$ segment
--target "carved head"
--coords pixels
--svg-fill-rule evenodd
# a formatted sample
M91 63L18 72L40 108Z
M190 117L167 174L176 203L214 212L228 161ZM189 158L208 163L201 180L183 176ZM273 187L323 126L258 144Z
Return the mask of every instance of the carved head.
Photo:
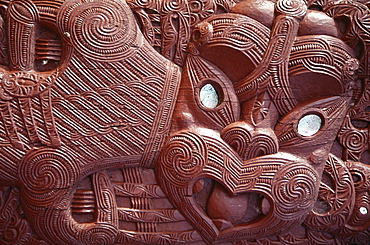
M333 244L369 241L369 96L370 91L368 53L370 15L367 7L359 2L283 0L276 1L156 0L63 0L52 1L14 0L1 2L0 57L0 243L101 244L126 243L215 243L254 244L283 242Z

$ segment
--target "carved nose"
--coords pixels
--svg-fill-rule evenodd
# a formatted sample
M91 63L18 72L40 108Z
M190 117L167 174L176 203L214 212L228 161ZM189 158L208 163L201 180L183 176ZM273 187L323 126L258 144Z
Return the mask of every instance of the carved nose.
M265 155L273 154L278 152L278 141L276 136L273 130L269 128L258 128L254 127L246 122L240 121L231 124L225 127L221 133L221 138L237 152L240 157L244 160L246 160Z

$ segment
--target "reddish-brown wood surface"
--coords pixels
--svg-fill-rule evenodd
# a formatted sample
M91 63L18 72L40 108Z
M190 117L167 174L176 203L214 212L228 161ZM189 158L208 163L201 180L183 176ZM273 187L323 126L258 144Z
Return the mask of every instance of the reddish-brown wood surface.
M2 0L0 4L0 244L232 244L236 245L325 244L370 244L370 11L366 4L348 0L282 0L274 1L252 0L33 0Z

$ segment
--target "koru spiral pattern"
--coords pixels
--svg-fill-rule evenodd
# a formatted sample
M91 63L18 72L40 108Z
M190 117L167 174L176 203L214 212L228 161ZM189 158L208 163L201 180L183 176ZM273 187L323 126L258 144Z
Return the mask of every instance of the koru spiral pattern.
M194 176L201 172L206 163L207 159L207 148L206 144L202 138L197 135L192 133L186 133L186 132L173 136L168 142L162 156L161 162L163 162L163 170L164 176L171 184L176 185L182 185L182 183L187 183Z
M70 43L83 55L96 60L103 60L109 62L113 62L121 60L128 57L135 51L136 47L132 47L134 42L139 38L136 29L136 25L133 19L129 17L130 10L128 6L120 1L96 0L91 1L66 1L61 7L57 19L59 30L66 41Z
M235 245L340 244L370 245L370 7L359 0L55 0L3 0L0 6L0 244L82 244L226 244Z

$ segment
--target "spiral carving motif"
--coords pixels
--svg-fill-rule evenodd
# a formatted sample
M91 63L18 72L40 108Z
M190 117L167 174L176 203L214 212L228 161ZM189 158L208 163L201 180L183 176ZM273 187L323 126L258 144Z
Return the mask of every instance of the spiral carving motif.
M347 149L351 151L356 153L360 153L366 149L367 145L368 137L364 131L354 130L346 130L348 131L341 132L338 138L339 138L340 143Z
M28 193L29 201L35 200L39 205L41 203L46 206L55 199L60 190L71 188L79 179L79 172L80 174L79 166L69 157L58 150L50 149L40 149L42 150L30 152L22 161L19 168L19 177Z
M309 210L311 209L316 199L318 191L318 176L315 170L308 165L301 163L292 163L294 164L289 164L281 168L276 174L272 183L272 194L275 201L276 209L276 214L283 219L291 219L304 218L303 216L307 215Z
M110 1L104 0L87 0L82 3L78 1L66 1L59 12L60 13L57 17L58 26L66 41L72 43L77 50L87 57L93 59L100 61L113 62L121 60L131 54L137 49L133 48L138 45L137 40L136 26L130 9L124 1L114 0Z
M0 45L0 139L0 244L218 244L314 244L370 243L370 170L368 165L369 131L369 99L370 59L369 8L358 1L341 0L330 6L333 1L281 0L257 1L222 0L3 0L0 28L5 30ZM212 92L219 107L205 109L198 103L199 89L208 82L217 90ZM307 112L323 116L307 122L307 128L317 125L316 134L299 134ZM332 165L323 169L328 154ZM346 115L349 123L342 123Z
M307 7L304 1L300 0L279 0L276 4L276 9L278 13L284 14L290 16L301 18L304 17L307 11Z
M169 140L161 157L161 161L163 165L163 173L168 181L177 186L187 185L188 181L193 178L199 173L200 173L205 165L207 157L207 147L204 141L201 137L196 134L188 132L190 133L181 133L174 136Z
M104 245L113 244L115 241L116 235L119 231L114 227L110 225L106 225L98 228L94 227L86 230L81 234L81 242L84 244L89 244Z
M154 9L158 9L157 3L156 1L146 0L128 0L127 2L131 8L141 8Z
M173 12L184 10L186 9L187 5L187 1L183 0L164 0L163 3L163 10L162 10L164 13Z

